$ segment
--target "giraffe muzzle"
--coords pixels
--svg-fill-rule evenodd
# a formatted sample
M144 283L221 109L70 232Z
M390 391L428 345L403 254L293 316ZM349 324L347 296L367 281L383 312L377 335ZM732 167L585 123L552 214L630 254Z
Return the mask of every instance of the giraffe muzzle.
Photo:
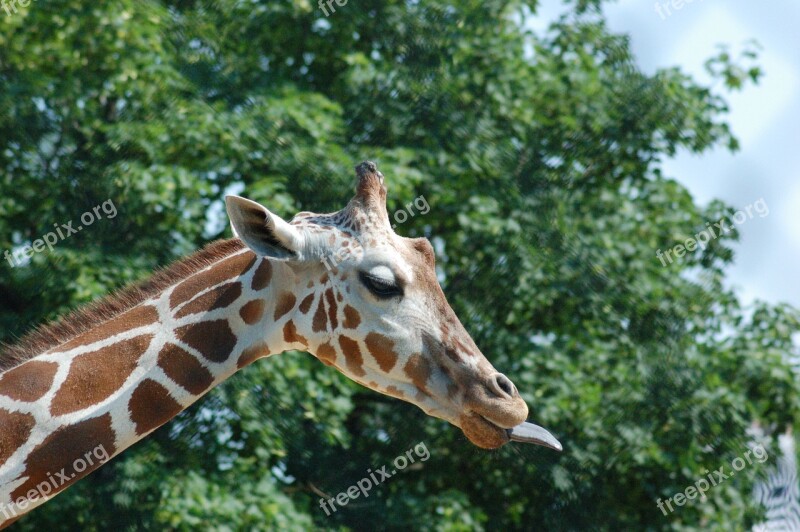
M502 445L510 441L540 445L558 451L564 450L561 444L549 431L542 427L524 420L528 413L528 409L512 381L502 373L493 372L482 387L477 387L486 394L477 393L472 396L471 407L473 415L463 417L462 427L476 444L490 448Z

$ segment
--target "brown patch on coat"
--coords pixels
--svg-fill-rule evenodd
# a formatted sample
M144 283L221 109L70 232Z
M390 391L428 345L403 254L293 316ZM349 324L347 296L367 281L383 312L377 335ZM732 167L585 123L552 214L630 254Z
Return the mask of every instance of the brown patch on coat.
M427 382L432 373L431 363L425 358L418 354L413 354L409 359L403 369L417 389L423 392L427 393Z
M68 342L58 347L57 351L61 352L76 348L77 347L90 345L131 330L153 324L158 321L158 312L153 306L140 306L126 312L119 316L106 322Z
M284 340L288 343L292 344L295 343L299 343L308 348L308 340L297 332L296 326L293 320L289 320L285 325L283 329Z
M394 342L386 337L376 333L369 333L365 339L365 343L370 353L376 360L381 370L388 373L396 364L398 356L394 351Z
M267 258L262 258L260 263L252 278L251 285L251 289L258 291L262 290L270 284L272 278L273 270L271 262Z
M336 358L336 350L331 344L326 342L320 346L317 350L316 355L325 365L331 366L335 364Z
M318 304L317 309L313 318L312 325L312 331L317 332L321 332L326 330L327 326L327 322L326 315L324 307L324 297L320 297Z
M296 297L293 293L289 292L283 292L279 297L277 302L273 319L276 321L291 311L294 307L297 301Z
M345 318L343 323L343 327L347 329L356 329L360 325L361 321L360 315L358 311L354 308L348 304L344 308L344 314Z
M248 302L242 306L239 312L240 316L245 323L249 325L252 325L260 321L263 315L265 306L265 302L259 298Z
M237 341L226 319L195 323L178 328L175 332L177 338L198 351L207 359L212 362L221 363L227 360L236 345Z
M0 375L0 395L4 395L12 399L25 402L33 402L45 395L52 385L54 377L58 368L58 364L54 362L48 362L33 360L19 366Z
M303 314L307 314L310 309L314 299L315 294L311 293L303 299L299 307L300 312Z
M444 346L444 352L448 358L455 362L459 363L463 362L457 350L452 348L448 346Z
M358 377L363 377L366 373L363 368L363 358L359 347L358 342L346 336L343 335L339 337L339 344L344 354L347 366L353 374Z
M128 409L130 413L130 418L136 426L136 434L140 436L164 424L184 409L169 393L166 387L151 379L146 379L139 384L132 394L128 404Z
M328 304L328 315L332 328L334 329L338 328L338 323L337 314L338 308L333 292L333 288L328 288L324 294Z
M0 464L2 464L21 446L27 441L36 422L33 416L25 413L13 412L0 408Z
M194 395L199 395L208 389L213 384L213 376L196 358L177 345L168 342L161 350L158 356L158 366L162 368L165 374L177 384Z
M55 475L63 469L70 480L58 485L50 495L62 491L102 465L101 458L106 456L110 457L116 452L115 437L111 422L111 415L107 413L102 416L81 421L77 423L59 428L50 435L29 454L25 462L25 470L18 478L28 478L11 493L11 499L27 498L27 493L43 482L49 482L48 478ZM77 471L78 460L82 460L86 467L85 471ZM99 458L96 454L99 450L103 450Z
M72 362L66 379L55 395L50 407L50 412L54 417L78 411L101 402L119 390L130 375L138 366L139 361L148 348L154 336L150 334L135 337L86 354L76 356Z
M188 315L211 311L222 308L226 308L239 298L242 292L242 285L238 282L232 282L220 286L213 289L194 299L190 303L186 304L175 314L175 318L182 318Z
M196 272L174 288L170 296L170 307L175 308L180 304L191 300L201 292L221 284L244 274L251 268L255 257L250 253L243 253L223 260L206 271Z
M434 360L442 360L445 356L458 364L463 362L455 349L439 341L432 335L423 331L422 336L424 351L431 355Z
M265 342L262 341L244 350L240 356L237 365L238 368L242 368L250 364L259 359L270 355L271 352L268 346Z

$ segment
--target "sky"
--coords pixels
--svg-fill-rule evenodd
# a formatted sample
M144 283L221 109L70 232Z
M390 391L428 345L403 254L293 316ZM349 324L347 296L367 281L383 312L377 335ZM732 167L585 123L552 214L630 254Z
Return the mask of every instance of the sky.
M728 284L746 305L757 299L774 303L787 302L800 309L800 143L800 29L800 3L796 0L770 0L766 3L747 0L684 0L681 9L672 8L672 0L618 0L604 8L610 30L630 35L632 50L641 69L650 74L661 68L677 66L703 84L712 84L702 64L717 52L717 44L728 44L733 52L739 52L747 41L754 39L762 46L758 61L765 73L758 85L749 84L742 92L722 92L731 107L726 119L740 143L740 150L734 154L721 147L698 156L684 151L664 163L664 173L686 186L698 203L704 205L713 199L720 199L740 210L763 198L770 211L765 217L757 215L738 226L741 241L734 244L735 262L728 270ZM566 9L562 0L542 0L534 29L541 30ZM661 14L655 7L661 5Z

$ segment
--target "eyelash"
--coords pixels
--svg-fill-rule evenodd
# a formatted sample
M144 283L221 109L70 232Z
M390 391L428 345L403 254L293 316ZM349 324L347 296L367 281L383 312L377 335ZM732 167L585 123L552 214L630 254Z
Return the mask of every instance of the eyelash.
M359 272L359 277L364 286L377 297L381 299L388 299L399 296L403 296L403 291L401 287L374 276L372 276L363 272Z

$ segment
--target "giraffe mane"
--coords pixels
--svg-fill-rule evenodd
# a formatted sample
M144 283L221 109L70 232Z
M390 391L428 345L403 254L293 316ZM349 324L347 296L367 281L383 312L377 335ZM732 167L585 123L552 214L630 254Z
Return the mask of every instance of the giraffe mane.
M244 244L237 238L211 242L199 251L164 268L144 280L121 289L95 302L90 303L28 333L14 344L0 343L0 373L19 365L35 356L64 343L131 309L146 300L190 275L206 267L221 258L244 248Z

